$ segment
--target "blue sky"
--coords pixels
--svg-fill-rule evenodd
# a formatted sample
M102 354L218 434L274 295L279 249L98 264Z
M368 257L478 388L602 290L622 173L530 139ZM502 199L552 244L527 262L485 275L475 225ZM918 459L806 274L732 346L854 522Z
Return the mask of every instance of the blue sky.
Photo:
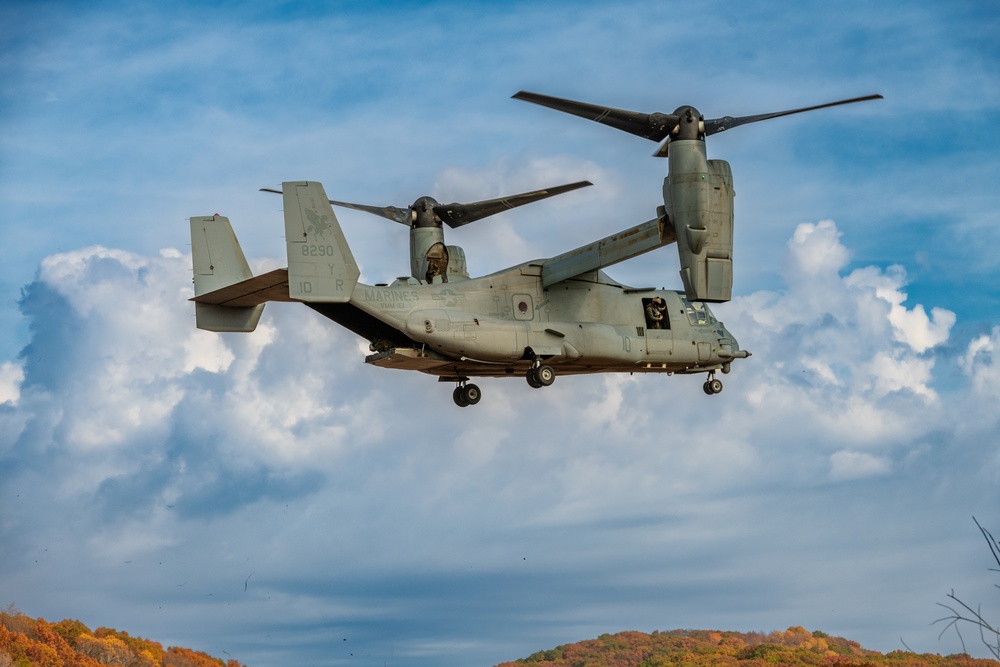
M605 3L6 3L0 9L0 523L0 602L49 619L69 617L259 665L489 665L606 632L683 628L769 631L799 625L849 637L872 649L955 653L960 642L931 626L949 589L1000 617L990 558L970 517L1000 532L1000 326L998 176L1000 172L1000 10L988 2L803 3L631 2ZM272 303L253 335L214 335L194 329L187 217L217 213L229 216L256 270L284 266L280 199L256 191L289 180L319 180L333 198L400 207L427 193L442 201L473 201L587 178L596 186L451 232L477 275L563 251L653 217L665 168L647 141L509 99L523 89L647 112L694 104L708 117L762 113L879 92L886 100L761 123L709 138L709 154L732 163L736 192L736 299L714 309L753 357L733 369L723 394L707 400L697 378L602 376L561 379L539 394L520 381L485 381L483 402L472 411L453 407L449 387L426 377L364 366L367 344L302 307ZM399 226L347 210L339 216L368 283L406 273L407 241ZM676 256L669 248L612 269L611 275L628 284L678 287Z

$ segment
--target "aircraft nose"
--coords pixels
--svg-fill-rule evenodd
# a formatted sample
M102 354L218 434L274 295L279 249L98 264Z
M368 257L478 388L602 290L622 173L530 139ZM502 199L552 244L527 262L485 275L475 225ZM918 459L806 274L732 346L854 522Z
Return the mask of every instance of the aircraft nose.
M720 339L720 357L725 359L744 358L751 356L749 351L741 349L738 342L735 338L728 330L723 327L724 336Z

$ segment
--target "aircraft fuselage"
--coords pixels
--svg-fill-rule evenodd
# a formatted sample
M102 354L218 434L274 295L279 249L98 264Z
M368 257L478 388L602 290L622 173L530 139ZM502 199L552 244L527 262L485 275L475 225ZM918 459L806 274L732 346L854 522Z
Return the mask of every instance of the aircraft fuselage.
M413 344L401 346L399 339L378 346L367 362L380 366L418 370L450 379L459 376L500 376L518 374L537 359L553 365L560 375L603 371L680 373L728 370L730 361L739 354L739 344L704 304L688 302L681 293L669 290L635 289L619 284L598 270L546 287L542 287L542 262L531 262L483 277L446 283L423 284L413 279L401 279L390 285L369 286L358 283L349 304L406 336ZM647 321L646 308L653 297L660 297L664 304L662 321Z

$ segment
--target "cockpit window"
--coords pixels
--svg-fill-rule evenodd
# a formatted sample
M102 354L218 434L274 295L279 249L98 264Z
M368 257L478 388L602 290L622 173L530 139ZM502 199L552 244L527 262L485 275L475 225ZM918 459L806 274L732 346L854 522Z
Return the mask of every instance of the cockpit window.
M691 302L681 296L682 305L683 304L691 326L704 325L713 325L718 322L707 306L701 302Z

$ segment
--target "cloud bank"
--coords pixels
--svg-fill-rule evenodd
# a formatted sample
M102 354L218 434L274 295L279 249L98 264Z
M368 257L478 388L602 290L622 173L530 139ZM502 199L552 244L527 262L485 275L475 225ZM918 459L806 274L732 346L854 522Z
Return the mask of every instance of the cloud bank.
M255 662L284 649L260 645L249 635L265 624L282 640L326 656L349 631L371 656L404 656L446 664L515 658L528 650L623 627L706 626L738 629L811 622L889 651L896 635L938 651L923 629L941 592L970 575L960 567L942 572L942 533L965 545L962 517L994 507L1000 468L995 446L1000 327L953 351L950 339L956 316L945 308L908 305L905 270L868 266L846 271L850 256L833 221L801 224L788 242L782 291L751 293L715 309L754 357L735 367L721 396L705 398L697 378L630 376L565 377L541 393L513 381L486 381L484 403L464 412L451 405L449 389L424 376L364 367L363 342L300 306L271 303L254 335L212 334L194 329L189 256L171 248L151 256L97 246L48 256L20 301L32 338L18 359L2 364L0 525L1 587L48 609L57 606L138 632L201 637L197 618L213 628L204 645ZM886 599L872 607L863 596L887 556L894 563L880 585ZM934 376L942 365L958 368L961 385L942 389ZM774 571L774 563L791 557L799 563ZM869 559L848 568L846 553ZM229 619L209 621L224 603ZM819 613L814 594L835 609ZM76 583L56 572L85 572Z

